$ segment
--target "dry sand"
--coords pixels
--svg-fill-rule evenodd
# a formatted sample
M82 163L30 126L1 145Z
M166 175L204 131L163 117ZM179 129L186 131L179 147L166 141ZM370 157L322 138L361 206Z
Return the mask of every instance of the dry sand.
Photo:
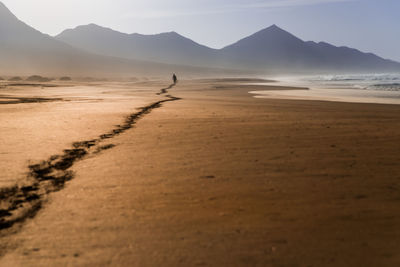
M1 147L0 156L0 169L5 171L0 173L0 188L14 184L16 180L25 179L28 165L47 158L62 151L70 146L72 142L82 140L89 140L110 129L115 125L123 121L125 116L130 113L136 108L141 106L155 98L148 91L157 92L162 84L154 83L147 83L144 89L142 84L136 83L133 90L131 84L122 84L116 83L102 84L90 83L84 84L64 83L57 83L45 84L50 87L34 86L10 86L8 82L3 82L4 88L0 88L0 121L1 125L0 140ZM51 88L49 85L60 86Z
M258 99L250 97L246 86L226 86L219 88L212 82L180 82L169 93L183 100L164 103L136 122L135 127L101 142L102 146L109 144L116 145L111 149L87 155L71 166L76 176L61 191L46 195L44 204L34 218L2 231L3 256L0 260L2 266L247 266L399 266L400 262L400 168L398 162L400 147L400 105L359 104L313 101ZM90 103L75 104L75 108L81 111L76 118L67 121L64 129L93 127L93 131L83 132L75 136L59 132L52 142L44 141L45 152L31 152L36 148L16 140L36 128L34 124L23 131L11 131L6 135L26 154L25 159L44 159L69 147L71 142L95 137L111 129L130 113L138 111L128 109L148 104L166 97L153 95L166 84L150 84L148 93L140 93L121 85L126 90L113 100L106 101L110 106L102 110L102 102L93 109L92 120L87 109ZM28 106L40 115L43 109L52 111L64 103L49 102ZM51 122L45 133L37 134L39 139L47 140L55 122ZM25 126L28 109L14 115ZM120 105L127 91L132 94L125 105ZM16 165L10 165L11 169L23 167L15 154ZM65 110L61 108L53 116L64 116ZM5 109L0 114L2 124L7 113ZM87 97L93 94L92 89L87 89ZM97 124L92 121L100 111L105 112L97 115ZM110 85L110 96L116 95ZM10 146L5 153L13 151Z

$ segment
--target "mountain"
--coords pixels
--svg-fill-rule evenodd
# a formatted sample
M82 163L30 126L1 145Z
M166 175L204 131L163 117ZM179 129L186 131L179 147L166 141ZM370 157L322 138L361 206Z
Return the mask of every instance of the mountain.
M271 65L277 68L295 68L314 65L317 61L318 55L314 54L308 45L300 39L274 25L273 25L239 41L220 50L225 60L237 62L237 64L251 68L269 68Z
M400 70L400 63L383 59L371 53L364 53L352 48L344 47L338 47L322 42L318 43L312 42L305 42L302 40L273 24L272 26L262 30L233 44L221 49L222 57L228 61L232 61L244 67L253 68L270 68L272 65L279 69L306 69L316 71L322 70L331 71L381 71Z
M0 63L2 68L19 69L24 69L37 67L41 64L50 64L49 60L56 62L57 61L54 57L66 57L73 55L76 49L69 46L37 31L16 18L6 7L5 5L0 2L0 33L1 37L0 42Z
M9 11L5 5L0 2L0 73L5 74L30 74L41 73L69 75L96 75L111 74L124 76L129 75L149 75L168 74L175 72L188 74L203 75L237 74L239 72L261 73L278 71L287 73L294 72L377 72L400 71L400 63L383 59L371 53L364 53L352 48L338 47L325 43L306 42L285 31L274 25L221 49L213 49L199 44L174 32L164 33L154 35L126 34L92 24L64 31L54 38L38 31L21 21Z
M127 75L144 74L148 75L165 74L175 71L180 71L188 73L196 73L201 70L189 67L127 59L95 54L70 45L38 31L21 21L14 15L7 8L4 4L0 2L0 73L12 75L16 73L21 74L43 73L50 74L89 75L101 75L108 74Z
M54 38L69 44L94 53L124 58L144 60L189 65L210 65L215 58L216 50L198 44L191 40L180 35L175 32L171 32L152 35L132 34L127 34L119 32L93 24L82 26L73 29L69 29L64 31Z
M355 49L344 47L338 47L325 43L306 42L275 25L273 25L222 49L212 49L197 43L174 32L152 35L126 34L92 24L67 30L58 35L56 39L85 50L100 54L125 58L156 61L166 63L194 65L208 67L215 67L245 69L261 71L307 72L311 71L326 72L370 71L379 72L400 70L400 63L383 59L371 53L364 53Z

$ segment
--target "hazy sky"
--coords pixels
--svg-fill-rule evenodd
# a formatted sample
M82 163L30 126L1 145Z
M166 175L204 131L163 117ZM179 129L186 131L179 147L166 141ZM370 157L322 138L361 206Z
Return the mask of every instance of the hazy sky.
M197 42L216 48L220 48L270 25L274 23L304 40L326 41L336 45L344 45L356 48L366 52L373 52L384 57L400 61L400 0L33 0L1 0L20 19L42 32L54 35L67 28L73 28L78 25L94 23L128 33L136 32L146 34L158 33L173 30Z

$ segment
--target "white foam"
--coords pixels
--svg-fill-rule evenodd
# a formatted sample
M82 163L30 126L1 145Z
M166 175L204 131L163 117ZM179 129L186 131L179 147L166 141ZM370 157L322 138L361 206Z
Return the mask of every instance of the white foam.
M329 75L308 76L298 77L281 77L277 85L286 86L307 87L311 90L290 90L268 91L261 91L249 92L260 98L276 98L293 99L316 100L351 102L373 103L392 104L400 104L400 74L391 73L387 74Z
M311 89L309 90L287 90L265 91L253 91L248 93L254 94L256 98L284 99L305 100L334 101L339 102L366 103L395 104L400 104L400 91L374 91L351 89Z

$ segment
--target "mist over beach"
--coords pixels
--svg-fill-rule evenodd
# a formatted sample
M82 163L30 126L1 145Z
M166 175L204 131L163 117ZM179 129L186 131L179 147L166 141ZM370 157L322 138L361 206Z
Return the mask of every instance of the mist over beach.
M400 266L400 220L400 71L398 1L311 0L298 1L250 0L173 0L97 1L1 0L0 9L0 266Z

